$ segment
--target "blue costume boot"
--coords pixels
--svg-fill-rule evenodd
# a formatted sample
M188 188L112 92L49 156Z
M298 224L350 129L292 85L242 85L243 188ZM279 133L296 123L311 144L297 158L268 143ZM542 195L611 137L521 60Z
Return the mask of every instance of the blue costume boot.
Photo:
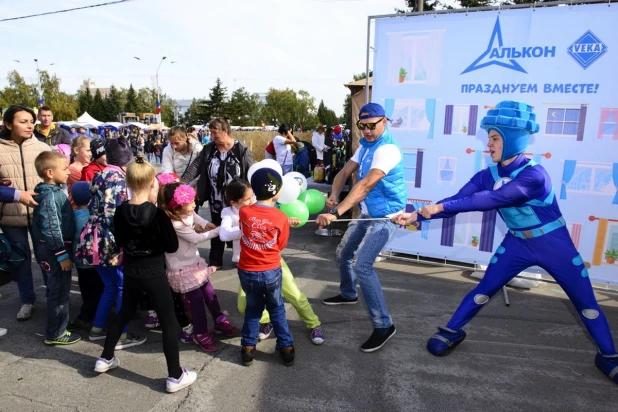
M436 356L446 356L458 345L466 338L466 332L462 329L457 331L444 327L438 327L439 331L430 338L427 343L427 350L432 354Z
M604 374L610 378L613 382L618 383L618 354L612 355L602 355L601 353L597 353L595 360L596 365Z

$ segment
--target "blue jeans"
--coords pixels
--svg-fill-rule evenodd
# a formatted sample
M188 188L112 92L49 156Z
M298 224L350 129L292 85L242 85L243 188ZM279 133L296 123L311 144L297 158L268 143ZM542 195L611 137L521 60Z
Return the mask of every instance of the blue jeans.
M282 167L283 173L284 175L288 173L293 171L293 164L289 164L287 165L283 165Z
M47 306L45 339L52 340L64 335L69 319L69 297L71 282L71 271L62 271L61 267L52 251L43 246L37 245L35 247L37 261L46 274L48 279L47 286Z
M28 238L28 233L30 230L30 237L32 238L31 228L23 227L15 227L1 226L2 232L9 242L20 244L24 246L26 253L25 260L18 266L11 269L12 279L18 283L19 296L22 304L34 304L36 300L36 295L34 289L33 277L31 263L32 252L30 248L30 244ZM42 270L44 283L47 285L47 273Z
M246 295L247 303L244 322L241 334L242 337L241 342L242 346L256 346L258 342L257 337L259 333L259 321L262 315L264 308L268 310L277 340L276 345L277 350L283 348L289 347L293 345L293 339L286 320L286 314L281 291L282 283L282 269L280 267L272 270L261 272L251 272L238 269L241 286Z
M148 162L152 164L152 160L154 156L154 153L150 152L146 153L146 154Z
M94 266L102 280L104 285L104 289L98 305L93 323L93 327L100 328L105 328L107 323L109 313L115 301L116 304L116 313L118 314L120 311L122 301L123 285L123 280L124 276L122 267L106 266L96 265L98 266ZM125 333L128 329L128 325L124 329Z
M337 250L337 255L341 277L340 290L341 296L346 299L353 299L357 298L356 280L358 279L374 328L389 328L392 324L392 320L387 310L383 293L377 274L373 267L376 258L380 252L397 231L398 226L389 220L379 221L361 221L349 226ZM353 259L356 251L357 263L353 266ZM360 218L369 218L369 215L361 215Z

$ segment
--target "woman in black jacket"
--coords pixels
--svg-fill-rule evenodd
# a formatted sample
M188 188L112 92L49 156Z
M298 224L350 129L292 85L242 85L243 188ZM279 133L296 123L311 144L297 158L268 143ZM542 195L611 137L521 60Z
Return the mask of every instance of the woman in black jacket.
M237 178L247 179L247 171L253 163L252 153L248 148L231 136L231 130L229 122L223 118L216 118L209 123L210 141L186 170L182 178L186 182L190 182L199 176L196 203L198 205L208 202L211 214L211 222L218 226L221 224L221 212L227 205L227 200L225 196L225 190L228 183ZM222 267L225 244L218 237L211 240L211 246L209 258L209 265L218 267Z

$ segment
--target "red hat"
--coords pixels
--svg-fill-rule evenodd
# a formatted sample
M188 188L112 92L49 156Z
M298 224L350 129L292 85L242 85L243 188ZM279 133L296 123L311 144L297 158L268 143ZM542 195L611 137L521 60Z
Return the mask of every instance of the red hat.
M334 125L333 132L335 134L340 134L342 130L342 129L340 125L336 125L335 127Z

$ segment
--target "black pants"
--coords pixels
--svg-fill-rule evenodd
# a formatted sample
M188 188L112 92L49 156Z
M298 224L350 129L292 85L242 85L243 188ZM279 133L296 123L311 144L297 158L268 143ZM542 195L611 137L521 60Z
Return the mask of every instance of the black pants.
M82 268L77 267L78 277L78 282L83 302L81 306L79 317L82 321L89 322L94 320L97 308L104 289L104 285L98 273L94 267Z
M181 327L186 327L192 322L188 319L183 299L182 294L175 292L170 289L173 297L174 306L175 314L177 320Z
M136 312L142 291L146 292L153 307L157 313L161 324L163 348L166 359L169 376L178 379L182 374L179 359L179 329L174 310L174 303L168 281L165 275L152 278L132 278L125 273L123 288L122 304L120 312L116 315L112 313L110 319L102 357L109 360L113 358L115 347L121 335L122 331Z
M209 259L210 266L215 266L219 267L223 266L223 256L225 248L225 242L221 241L219 237L214 237L216 238L211 239L211 246L210 250ZM220 226L222 221L221 213L211 212L211 219L213 224Z

